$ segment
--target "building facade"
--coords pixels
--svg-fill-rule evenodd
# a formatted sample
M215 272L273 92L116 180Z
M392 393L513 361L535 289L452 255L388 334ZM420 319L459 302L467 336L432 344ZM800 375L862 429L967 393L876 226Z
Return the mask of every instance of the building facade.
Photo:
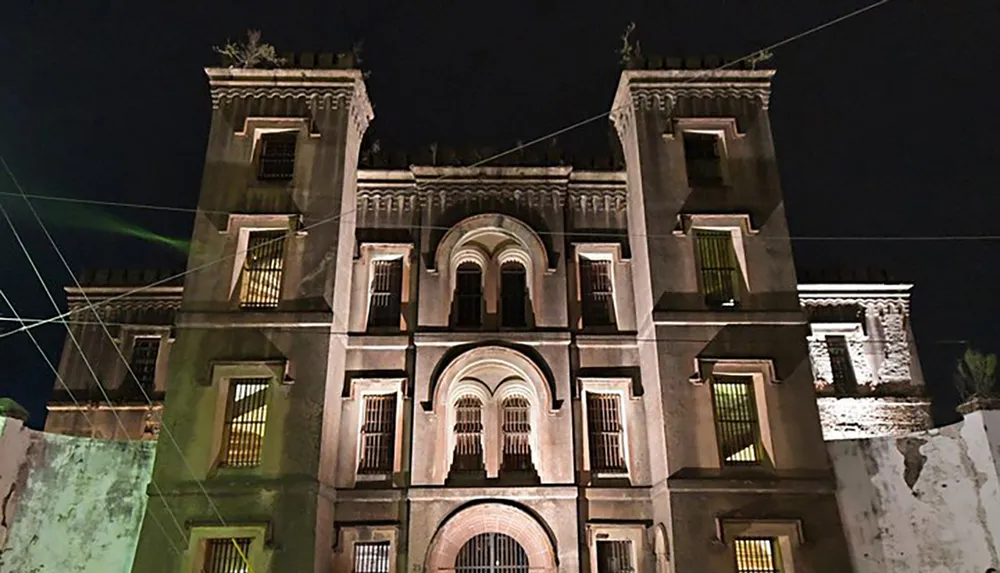
M404 169L358 169L359 148L373 114L360 71L309 68L295 70L209 69L213 114L191 254L179 309L159 348L168 388L147 509L133 565L133 572L233 573L247 571L594 573L711 571L804 573L852 569L814 387L841 386L816 352L806 342L840 336L801 310L809 295L796 280L768 117L772 70L655 69L623 71L610 115L624 152L625 169L585 170L564 166L413 165ZM870 359L879 381L900 381L898 359ZM870 380L854 371L853 392Z

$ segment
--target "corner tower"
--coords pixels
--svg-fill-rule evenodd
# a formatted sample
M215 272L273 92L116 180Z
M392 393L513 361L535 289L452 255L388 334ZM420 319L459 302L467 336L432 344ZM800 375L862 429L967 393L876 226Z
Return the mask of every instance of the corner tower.
M851 565L834 492L834 477L826 455L814 393L806 339L807 323L798 303L796 279L768 115L772 70L716 69L721 62L667 61L663 69L625 70L622 75L611 115L625 154L641 374L648 392L657 392L659 399L647 401L647 420L663 420L648 425L654 520L666 524L669 571L717 570L850 571Z
M148 506L133 566L133 572L242 571L245 556L254 573L285 571L326 572L332 570L334 479L347 328L355 223L357 164L360 142L373 114L360 71L348 69L207 69L213 108L203 179L182 303L169 365L169 388Z

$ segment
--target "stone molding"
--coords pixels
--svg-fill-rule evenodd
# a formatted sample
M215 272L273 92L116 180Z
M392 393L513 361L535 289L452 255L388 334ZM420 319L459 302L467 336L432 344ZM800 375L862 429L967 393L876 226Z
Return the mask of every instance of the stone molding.
M422 188L362 187L358 189L357 204L359 211L379 211L390 212L428 208L446 208L452 205L464 203L485 202L496 200L511 200L525 204L530 208L555 209L570 208L585 212L623 212L627 210L627 191L624 185L590 186L584 189L576 189L558 185L523 184L519 185L488 184L480 185L460 184L456 185L440 185Z

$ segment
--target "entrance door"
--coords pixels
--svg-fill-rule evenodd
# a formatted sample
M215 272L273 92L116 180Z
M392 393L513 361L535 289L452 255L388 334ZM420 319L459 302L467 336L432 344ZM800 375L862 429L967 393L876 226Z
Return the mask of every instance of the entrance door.
M526 552L512 537L499 533L481 533L469 539L461 549L456 557L455 568L455 573L529 573L529 564Z

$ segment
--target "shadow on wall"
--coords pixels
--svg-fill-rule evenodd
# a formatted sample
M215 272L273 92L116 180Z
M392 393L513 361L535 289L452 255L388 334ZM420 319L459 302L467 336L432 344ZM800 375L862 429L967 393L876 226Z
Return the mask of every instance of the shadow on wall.
M51 434L25 428L20 420L0 417L0 523L0 573L20 573L35 571L129 573L147 501L146 488L152 472L156 443L96 440Z

